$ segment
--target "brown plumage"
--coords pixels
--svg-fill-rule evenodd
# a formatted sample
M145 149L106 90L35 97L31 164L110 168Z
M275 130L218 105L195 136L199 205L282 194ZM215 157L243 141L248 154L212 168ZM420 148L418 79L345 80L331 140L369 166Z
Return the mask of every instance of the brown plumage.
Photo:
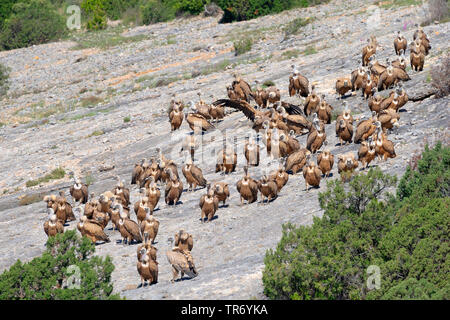
M385 162L388 158L395 158L396 156L394 145L392 141L388 140L386 134L383 133L381 127L381 123L377 122L376 126L377 126L376 140L375 145L375 150L377 155L379 159L383 158Z
M202 170L198 167L194 165L190 156L187 156L186 159L185 164L182 169L183 174L186 179L186 181L189 186L188 190L193 190L194 192L197 187L197 186L206 187L207 182L205 178L203 176Z
M188 112L185 117L188 124L191 130L195 132L204 132L213 128L215 128L214 127L203 114L201 114L197 111L197 107L194 105L192 101L190 101L190 107L188 110Z
M420 44L424 47L425 51L425 55L428 55L429 51L431 48L430 42L422 28L419 26L417 30L414 32L413 36L413 40L420 40Z
M172 172L178 180L179 178L178 169L176 163L172 160L166 158L163 154L160 148L157 148L157 152L159 153L159 162L160 176L160 180L166 183L169 181L170 177L167 170L166 169L170 168ZM156 178L154 182L158 181Z
M276 183L277 187L277 193L279 193L284 186L285 186L289 179L289 175L288 174L284 169L284 168L281 163L280 164L279 168L272 173L269 177L269 180L273 180Z
M398 58L392 62L392 66L398 68L402 69L402 70L406 71L407 63L407 61L404 55L404 51L402 50L400 50L400 56L396 57Z
M316 94L314 90L315 86L313 84L312 89L312 90L310 94L305 100L304 103L304 110L303 110L305 115L308 116L314 113L317 113L318 109L318 107L321 101L320 97Z
M364 67L359 67L351 73L351 79L352 91L353 91L361 89L366 78L366 73L364 69Z
M237 154L234 150L227 146L217 154L217 157L216 168L215 172L223 172L224 174L228 174L235 171L235 170L237 163Z
M175 105L172 111L170 112L169 117L169 121L171 125L171 131L173 131L179 129L182 124L184 118L184 114L183 112L178 105Z
M386 129L392 129L397 128L399 127L399 123L400 115L395 111L397 110L389 108L380 112L380 113L377 118L378 120L381 124L383 131L386 131Z
M151 242L152 245L158 233L160 223L159 222L153 215L151 215L149 208L145 209L146 216L144 220L142 222L140 226L141 232L141 234L148 237L148 238Z
M334 164L334 157L328 149L325 149L323 153L319 154L317 158L317 164L322 173L325 177L329 177L330 174Z
M88 200L88 189L87 185L81 183L79 179L76 176L74 179L74 183L75 184L70 187L70 193L75 203L80 202L84 205Z
M158 203L161 195L161 193L153 179L150 179L153 181L151 181L148 189L147 190L147 196L148 200L147 204L150 210L151 214L152 214Z
M265 175L263 175L261 179L257 182L258 188L261 193L261 202L264 203L265 199L267 199L267 203L276 198L278 193L278 188L277 184L274 180L270 179Z
M124 207L128 207L130 203L130 193L129 189L125 187L123 183L120 179L119 177L115 177L119 180L118 181L117 185L113 188L112 192L116 197L116 198Z
M288 156L285 163L285 171L287 172L291 172L295 174L301 170L302 170L305 165L307 160L307 156L311 154L310 150L305 149L301 149L297 151Z
M352 89L351 80L352 79L346 78L337 78L335 86L336 92L339 96L341 98L349 91Z
M307 78L300 74L298 70L296 69L294 65L292 65L293 70L293 74L289 78L289 85L288 89L290 97L291 96L295 96L293 95L298 94L303 97L308 97L309 93L309 82Z
M384 99L383 98L380 94L378 94L377 88L373 88L372 90L373 92L372 96L368 99L368 104L369 108L372 112L376 112L376 113L380 112L381 108L381 104Z
M171 281L172 283L178 278L179 273L181 273L181 279L186 273L189 277L193 278L198 275L193 259L189 251L185 251L175 246L171 251L166 251L166 256L169 262L172 267L173 277Z
M214 123L225 118L225 107L212 104L210 106L209 112Z
M214 189L212 189L209 184L208 186L207 193L201 196L199 204L199 206L201 210L201 222L203 223L205 218L207 218L207 222L211 221L214 216L216 211L217 211L219 204L219 200L215 195Z
M385 71L387 67L379 63L379 61L377 60L375 55L371 57L369 64L369 70L371 71L371 75L373 76L372 80L374 80L378 85L378 80L377 76L379 76Z
M137 247L137 257L138 261L140 260L143 254L141 250L144 248L146 249L146 254L149 255L150 259L157 260L157 253L158 249L152 245L149 241L149 235L146 233L143 235L144 239L143 243L139 244Z
M411 68L417 72L418 71L422 71L423 69L425 57L424 53L420 52L419 53L413 52L411 52L410 55L410 60Z
M95 210L96 210L99 205L99 201L94 198L95 196L93 192L92 194L91 192L90 197L91 200L86 203L84 209L84 215L86 215L88 219L91 219Z
M254 202L257 201L258 189L257 182L249 176L248 171L248 167L244 167L244 177L240 180L238 181L236 185L237 189L240 194L240 198L241 204L242 206L244 204L244 200L246 200L249 204Z
M376 114L373 110L372 115L369 119L360 121L357 126L355 135L354 136L354 143L359 143L362 141L364 141L375 132L376 126L375 128Z
M175 234L174 241L175 246L179 248L184 251L192 251L194 243L193 236L185 231L184 229L180 229L180 231Z
M370 57L376 53L376 49L377 45L376 40L373 36L371 38L367 40L369 42L368 43L362 50L362 65L367 67Z
M247 161L247 165L250 166L258 166L260 162L260 147L259 145L252 136L250 137L246 136L245 138L244 151L244 155Z
M305 181L306 188L304 189L307 191L309 190L309 186L318 187L319 187L321 178L321 171L317 165L312 161L310 161L308 165L303 168L303 174Z
M176 205L180 198L183 191L183 185L181 181L174 175L172 169L170 168L166 168L165 170L169 175L169 180L166 185L165 192L165 200L166 204L171 205Z
M362 142L358 152L358 161L362 163L363 168L367 168L369 165L374 159L376 155L375 144L372 137L373 136L369 137L367 141Z
M119 231L122 237L122 243L125 244L125 240L129 245L133 242L131 241L134 240L138 242L142 242L142 237L140 229L138 223L128 218L127 214L123 211L122 205L118 205L119 209L120 220L119 221Z
M347 102L344 102L344 109L342 114L337 117L336 122L336 134L339 138L340 142L340 145L343 145L344 140L346 144L352 142L353 132L353 118L350 110L347 106Z
M245 101L250 102L250 98L253 97L253 93L249 84L236 74L234 74L234 78L235 78L232 84L232 87L235 93L240 100L244 100Z
M215 182L213 185L215 195L216 195L220 202L221 201L223 204L224 207L226 202L226 201L230 196L229 188L227 183L223 182Z
M142 159L141 162L142 163L135 163L135 165L132 172L131 184L136 184L140 185L140 183L144 177L144 168L143 166L146 161L146 159Z
M348 153L343 155L339 155L338 158L338 172L341 176L341 180L345 181L350 178L355 169L358 167L358 162L355 158L355 155L351 152Z
M103 230L103 226L98 222L94 220L88 220L86 216L82 215L80 219L80 221L77 226L77 228L80 232L82 235L88 237L94 244L98 241L110 242L110 240Z
M325 128L323 124L321 124L317 117L313 121L313 125L309 134L308 135L307 140L307 144L306 148L313 154L317 152L322 146L326 139L326 137Z
M372 96L373 96L374 91L377 87L377 85L372 79L370 71L368 71L364 80L362 87L362 92L365 99L367 99Z
M333 107L325 101L325 95L322 95L322 97L317 112L319 120L327 124L330 124L331 122L332 113Z
M48 218L49 219L44 222L44 230L46 234L48 237L52 237L59 233L63 233L64 231L64 227L62 223L57 218L52 208L48 208Z
M141 285L139 286L145 286L146 281L150 284L156 284L158 281L158 264L156 260L151 259L147 252L146 248L142 248L140 252L141 252L141 258L137 263L137 270L141 278Z
M406 38L403 35L402 36L400 30L399 32L398 30L397 35L394 40L394 47L396 55L400 55L401 54L401 50L403 50L403 52L405 52L407 48L407 42Z
M150 211L150 209L147 205L148 199L148 197L142 197L140 201L135 203L134 209L138 223L141 224L144 219L146 218L146 212L147 210Z
M396 84L400 81L406 81L410 80L410 78L408 74L407 74L405 70L391 66L393 65L389 61L387 69L381 74L378 83L378 91L384 90L389 88Z

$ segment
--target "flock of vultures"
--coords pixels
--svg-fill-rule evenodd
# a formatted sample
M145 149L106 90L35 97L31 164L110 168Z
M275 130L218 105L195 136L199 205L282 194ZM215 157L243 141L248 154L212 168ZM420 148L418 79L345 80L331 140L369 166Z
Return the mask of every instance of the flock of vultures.
M325 101L325 96L318 94L305 76L293 65L293 71L289 78L289 96L299 96L302 104L296 105L281 101L280 90L273 85L264 89L257 83L257 88L253 91L248 83L235 74L233 83L227 87L228 99L220 99L209 104L199 99L198 103L190 102L186 105L173 97L168 108L168 116L172 131L179 129L185 119L192 131L203 133L214 128L214 123L224 118L227 114L226 110L241 111L253 123L251 133L245 140L243 151L247 161L242 178L235 184L242 205L256 202L261 193L261 202L269 203L277 198L278 194L288 181L290 175L302 171L307 191L311 187L318 188L322 179L329 176L335 162L334 156L327 148L325 126L332 123L332 106ZM104 230L111 221L113 229L120 233L123 244L139 243L137 250L137 270L141 278L141 286L158 282L157 250L154 241L158 233L159 222L152 213L160 200L161 192L159 188L164 186L164 200L167 205L177 205L183 192L185 185L180 177L177 164L163 155L159 148L158 155L148 160L144 159L133 167L131 185L136 185L140 193L140 199L130 207L130 191L119 178L115 187L96 198L76 176L70 192L74 205L70 205L63 190L58 195L48 195L43 199L47 203L48 219L44 224L44 230L49 237L63 232L66 221L80 220L76 229L94 242L109 243L109 239ZM345 101L343 111L335 120L335 131L341 145L353 143L361 144L357 155L351 152L337 155L338 172L343 180L348 180L359 165L364 169L377 157L379 161L396 157L393 143L388 139L388 133L398 128L400 115L397 111L408 102L408 96L401 83L410 79L406 71L407 63L405 56L407 41L399 31L394 40L395 60L388 59L385 65L376 59L377 44L376 37L371 37L362 50L362 64L347 78L336 79L336 93L341 99L346 93L360 90L372 113L368 119L354 119ZM192 134L187 136L182 149L187 158L181 170L190 191L204 186L206 193L201 196L199 202L199 212L202 222L212 220L221 202L224 207L231 193L228 184L223 182L208 183L203 176L201 168L194 164L195 152L197 146L196 135ZM191 252L194 242L192 235L181 229L174 237L174 248L165 253L173 271L172 282L180 276L194 277L198 275ZM411 70L422 71L425 57L431 48L429 40L420 26L413 35L413 40L409 45ZM237 154L234 148L226 144L217 155L216 173L228 174L236 170ZM257 180L249 176L248 167L258 167L262 155L260 144L261 139L266 148L266 156L280 163L279 168ZM308 134L306 148L302 147L296 137L304 134ZM377 92L392 89L388 97L384 98ZM318 154L315 163L310 157L314 154Z

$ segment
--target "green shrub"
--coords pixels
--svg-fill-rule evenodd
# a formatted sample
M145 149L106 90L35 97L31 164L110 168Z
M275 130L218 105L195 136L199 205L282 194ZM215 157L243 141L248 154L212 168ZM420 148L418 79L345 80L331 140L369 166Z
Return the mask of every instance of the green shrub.
M12 9L13 5L18 1L16 0L3 0L1 1L0 2L0 30L2 29L3 25L7 18L9 18L9 17L13 11Z
M216 3L224 10L224 14L221 20L222 23L226 23L234 21L239 21L252 19L257 17L281 12L281 11L297 7L307 7L311 5L315 5L328 2L330 0L217 0Z
M7 67L2 64L0 64L0 97L6 94L9 88L9 82L8 84L9 74L9 68Z
M306 19L299 17L289 22L284 28L285 39L291 35L297 34L301 29L303 27L314 21L314 18L306 18Z
M63 178L65 175L66 174L64 169L62 168L58 168L56 169L55 169L50 173L42 177L35 180L30 180L26 182L26 186L29 187L35 186L40 184L41 183L49 182L49 181Z
M65 18L59 14L51 3L47 0L31 0L24 2L19 2L13 5L11 15L5 21L0 37L0 49L4 50L8 50L25 47L33 45L45 43L60 38L66 34L67 30L65 23Z
M177 13L186 13L194 15L200 14L204 10L204 6L210 3L210 1L208 0L178 0L174 1L171 1L173 6Z
M83 13L86 17L86 28L89 30L98 30L105 29L107 25L107 16L106 14L104 0L83 0L81 6Z
M124 117L123 121L125 122L123 123L127 123L131 121L131 120L129 116L125 116L127 117Z
M160 22L164 22L175 18L175 14L176 10L172 7L168 6L167 4L160 0L150 0L141 6L141 10L142 22L146 25Z
M0 299L5 300L21 299L30 300L67 300L118 299L118 295L112 294L113 288L111 281L111 274L114 270L114 266L110 257L103 258L93 255L95 251L95 245L87 238L78 236L76 230L71 230L49 238L46 244L47 249L43 254L27 263L23 263L19 260L7 270L0 275ZM78 269L80 278L79 288L69 286L71 278L74 273L73 269Z
M137 0L102 0L104 9L108 18L112 20L117 20L121 18L122 18L124 12L128 9L136 6L140 2Z
M252 47L253 41L250 37L245 37L243 38L233 42L235 53L236 56L244 53L250 51Z
M291 224L284 225L282 237L275 250L267 250L263 275L264 293L272 299L450 299L450 286L448 282L449 266L447 256L450 250L448 244L450 200L449 195L449 148L438 143L433 150L426 148L417 164L417 168L409 167L400 181L396 196L383 193L387 188L395 184L396 178L382 173L379 168L356 176L346 185L338 179L328 182L326 191L319 194L319 204L324 213L322 218L315 217L313 225L296 227ZM375 290L367 288L368 266L379 266L381 285Z

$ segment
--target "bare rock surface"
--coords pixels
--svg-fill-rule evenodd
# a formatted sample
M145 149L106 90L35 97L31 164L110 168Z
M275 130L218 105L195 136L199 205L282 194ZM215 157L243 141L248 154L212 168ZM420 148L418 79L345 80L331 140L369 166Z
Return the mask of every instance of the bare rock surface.
M173 94L184 101L198 101L197 92L201 91L205 101L226 97L226 85L231 84L233 72L239 72L251 85L256 80L272 80L281 91L282 100L299 103L298 98L288 97L288 78L293 64L316 85L316 91L326 95L326 100L339 112L343 102L337 98L334 87L336 78L349 75L360 63L361 51L369 35L375 34L382 47L376 55L380 61L394 57L393 39L395 31L402 30L410 43L420 6L381 9L373 5L372 1L333 1L328 4L306 9L297 9L244 22L218 25L218 17L199 17L125 30L124 37L144 37L139 40L104 49L93 48L74 50L75 42L58 42L0 53L0 61L11 68L11 87L8 97L0 101L0 122L7 124L0 128L0 238L0 271L10 267L17 259L28 261L44 252L46 239L42 226L46 218L45 205L42 201L26 205L19 205L24 196L54 193L64 189L69 198L70 177L27 188L25 182L44 176L58 166L77 173L83 178L89 175L94 181L89 190L98 194L113 188L118 174L131 189L131 203L139 199L137 187L129 185L134 163L156 154L155 148L160 147L165 155L177 162L181 173L180 139L190 131L185 121L179 131L172 134L165 110ZM161 222L157 241L160 282L149 287L136 288L140 281L136 268L136 245L121 245L119 232L106 228L112 243L96 245L96 254L111 256L116 267L113 273L114 290L129 299L264 299L261 277L265 250L275 247L281 236L281 224L289 222L299 225L311 225L313 217L323 214L318 205L318 193L326 188L326 179L322 180L320 188L306 191L302 174L292 175L277 199L269 204L256 203L241 207L235 184L243 174L243 135L251 130L251 122L240 112L233 112L217 125L217 130L204 135L204 149L199 163L208 181L224 181L230 184L231 197L227 207L219 208L216 220L202 225L198 203L204 189L183 193L180 205L167 207L162 196L154 215ZM408 95L418 98L406 104L401 111L400 130L388 136L395 144L397 158L374 164L390 174L401 176L413 154L419 153L426 142L449 141L449 98L433 99L429 71L449 49L449 23L423 27L433 45L422 72L407 71L413 80L403 83ZM199 277L170 283L172 273L164 253L171 248L169 239L182 227L196 239L192 253L199 272ZM221 132L238 133L238 170L226 176L215 173L215 159L210 152L221 148ZM359 145L339 146L332 121L326 128L328 146L334 155L352 151L357 153ZM283 30L285 24L297 17L316 17L300 33L285 38ZM247 34L257 38L250 52L236 57L233 51L233 40ZM358 93L345 99L356 116L370 114L367 103ZM298 57L289 58L283 52L298 49ZM251 169L250 174L257 179L263 173L258 169ZM262 169L270 166L264 150ZM340 178L335 163L331 179ZM308 46L314 46L316 53L303 53ZM379 14L381 22L373 24L374 15ZM301 145L306 146L306 135L299 138ZM165 80L165 85L155 86L154 81ZM77 228L73 221L67 228Z

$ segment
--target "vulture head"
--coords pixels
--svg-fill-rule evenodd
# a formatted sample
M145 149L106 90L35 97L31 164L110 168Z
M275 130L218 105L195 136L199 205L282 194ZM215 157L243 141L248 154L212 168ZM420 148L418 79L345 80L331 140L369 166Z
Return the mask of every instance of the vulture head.
M346 166L350 168L351 167L353 166L353 161L352 157L348 155L349 156L346 156L345 162Z

